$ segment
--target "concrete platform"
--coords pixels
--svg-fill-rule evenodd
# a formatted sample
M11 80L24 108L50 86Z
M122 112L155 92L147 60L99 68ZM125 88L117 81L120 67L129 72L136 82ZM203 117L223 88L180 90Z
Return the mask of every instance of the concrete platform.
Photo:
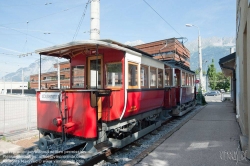
M246 152L241 151L239 144L240 129L237 123L232 103L228 101L222 102L211 102L207 105L196 115L170 137L166 140L152 152L139 163L135 165L140 166L150 165L159 166L181 166L185 165L189 166L198 165L205 165L209 166L214 165L222 165L229 166L234 165L245 166L250 165L249 159L248 161L245 156Z
M20 133L17 133L13 135L9 135L0 137L0 164L1 166L1 161L6 158L3 156L10 154L15 154L13 155L20 153L24 150L33 146L36 146L38 143L38 131L36 130L31 130L33 131L28 131Z
M18 145L16 145L12 143L0 140L0 155L3 154L1 155L5 154L10 153L16 154L22 151L24 148Z

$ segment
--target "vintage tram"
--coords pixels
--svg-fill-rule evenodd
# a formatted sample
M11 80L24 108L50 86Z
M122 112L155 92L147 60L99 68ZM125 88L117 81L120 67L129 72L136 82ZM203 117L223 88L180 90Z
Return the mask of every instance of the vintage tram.
M37 91L37 126L39 131L44 135L49 135L46 139L42 138L39 141L39 148L43 150L47 150L48 138L52 139L59 137L63 140L68 137L75 137L86 141L86 151L95 151L95 145L106 142L113 147L120 148L126 145L159 127L169 113L173 116L181 116L192 109L195 105L195 73L177 61L163 61L155 59L151 55L133 47L129 46L110 40L85 40L87 41L72 42L35 51L41 55L65 58L70 61L70 87L66 89L41 89ZM78 77L79 73L83 73L81 77Z

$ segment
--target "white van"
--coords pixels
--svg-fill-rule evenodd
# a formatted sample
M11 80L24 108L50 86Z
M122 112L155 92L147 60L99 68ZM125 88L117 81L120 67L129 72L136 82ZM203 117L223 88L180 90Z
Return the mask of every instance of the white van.
M221 94L222 93L225 93L225 90L224 89L220 89Z

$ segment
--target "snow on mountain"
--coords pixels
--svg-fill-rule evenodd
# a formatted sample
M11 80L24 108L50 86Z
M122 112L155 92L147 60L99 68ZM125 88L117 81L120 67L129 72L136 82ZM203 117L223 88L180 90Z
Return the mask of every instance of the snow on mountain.
M209 38L201 38L201 47L202 49L208 47L235 47L235 37L211 37ZM185 46L191 51L189 52L194 52L198 51L198 39L196 40L185 43Z
M20 81L22 81L22 72L23 70L24 81L29 81L30 79L30 75L38 74L39 73L39 69L40 63L38 59L37 61L36 61L32 63L27 67L23 68L19 68L16 72L10 73L5 76L5 80ZM55 65L58 61L57 58L51 57L44 57L43 59L42 57L42 61L41 66L42 64L41 73L43 73L55 71L58 69L54 68L54 63Z
M221 58L230 54L230 49L235 47L236 40L235 37L209 37L211 38L207 38L201 39L202 57L203 67L203 71L206 71L208 66L212 63L212 59L214 59L214 63L217 70L218 71L220 71L221 70L219 65L218 63L220 58ZM190 67L192 70L196 70L198 67L198 40L196 40L194 41L188 42L184 44L190 51L191 58L190 59Z

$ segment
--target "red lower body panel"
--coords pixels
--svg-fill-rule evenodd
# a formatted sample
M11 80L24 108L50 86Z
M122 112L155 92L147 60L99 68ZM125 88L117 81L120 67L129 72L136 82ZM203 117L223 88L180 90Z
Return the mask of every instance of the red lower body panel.
M98 137L97 130L97 113L96 108L91 107L90 94L92 92L69 92L62 92L62 100L59 104L58 101L44 101L40 98L40 94L44 95L52 93L50 92L37 92L37 127L42 130L60 133L62 132L62 125L55 125L55 122L59 123L61 118L60 107L64 118L66 118L65 123L65 132L71 135L87 139L95 139ZM52 92L55 93L60 93L58 92Z
M144 90L138 91L134 90L136 91L131 90L128 92L127 99L126 111L124 115L124 118L134 115L149 111L163 106L164 96L164 89L160 89L158 90L148 90L142 91Z

